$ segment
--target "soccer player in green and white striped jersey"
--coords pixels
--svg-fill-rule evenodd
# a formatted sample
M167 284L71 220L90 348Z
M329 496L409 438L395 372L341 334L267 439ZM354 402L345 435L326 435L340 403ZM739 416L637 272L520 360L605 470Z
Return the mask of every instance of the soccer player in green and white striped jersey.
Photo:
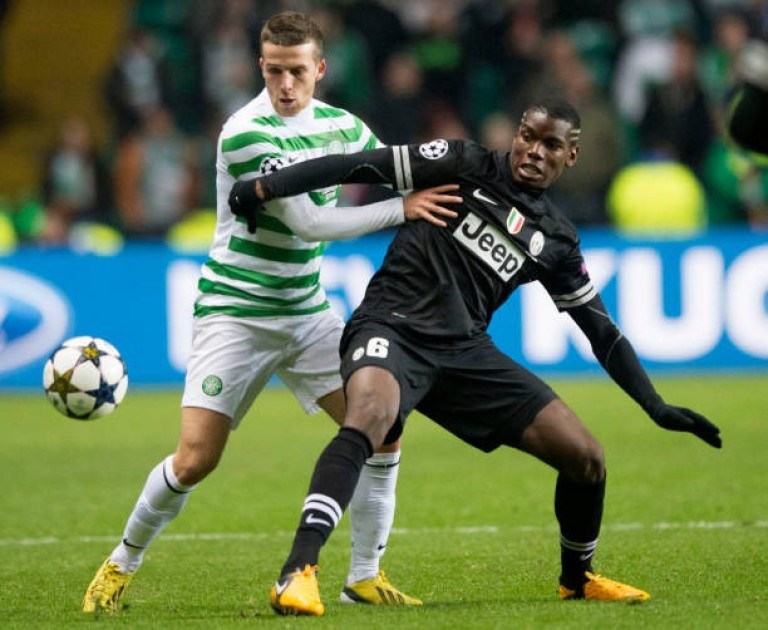
M377 146L378 140L364 123L354 115L314 99L315 84L326 73L322 34L308 15L286 11L269 19L262 30L260 66L267 87L260 95L229 118L220 135L217 160L217 225L209 257L203 266L198 286L192 348L182 401L181 435L175 452L157 465L151 472L125 527L123 538L102 565L85 593L83 611L116 610L150 543L182 509L192 489L216 467L229 437L269 379L276 374L292 391L308 413L323 409L341 425L345 411L337 349L344 323L331 309L318 279L325 239L346 238L401 223L407 218L445 225L440 216L456 216L438 204L462 201L447 194L453 187L442 187L358 208L334 208L340 192L337 186L271 204L254 225L234 218L226 201L235 180L265 173L286 164L336 152L354 152ZM377 451L367 462L351 508L352 550L350 571L341 596L342 601L381 604L421 604L392 586L378 566L393 523L400 440ZM321 508L329 519L338 519L333 505Z

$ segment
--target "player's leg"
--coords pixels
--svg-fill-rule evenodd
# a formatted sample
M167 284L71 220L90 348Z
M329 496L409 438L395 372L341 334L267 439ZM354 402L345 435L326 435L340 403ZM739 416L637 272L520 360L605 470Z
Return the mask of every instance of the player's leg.
M121 541L102 565L86 591L82 608L87 612L102 610L115 612L133 576L140 566L146 549L170 521L180 513L187 501L191 490L217 466L230 433L266 382L285 342L276 340L272 349L264 342L260 352L253 347L254 331L243 322L220 318L205 318L195 322L192 354L189 361L182 401L181 429L175 453L167 457L153 468L126 523Z
M351 533L351 547L350 568L346 584L355 583L373 579L378 576L380 559L386 546L394 519L396 499L395 493L399 467L400 451L400 439L389 445L383 445L365 462L354 494L349 506ZM318 404L341 426L343 424L346 406L343 391L339 389L318 400Z
M180 513L196 485L215 469L224 450L231 428L231 419L220 412L195 407L183 407L181 417L181 430L176 452L158 464L150 473L125 527L121 543L113 551L110 558L123 572L135 572L141 564L146 549L168 523Z
M380 559L384 552L394 520L400 456L400 439L380 446L363 466L358 484L349 507L352 543L349 572L340 598L346 603L401 604L419 605L420 601L401 592L390 583L380 568ZM301 351L291 364L280 369L278 373L309 412L318 405L341 426L344 420L346 409L345 397L342 390L339 369L338 349L344 324L334 313L324 312L308 319L297 327L297 338L303 340Z
M347 410L345 423L318 458L302 508L300 520L289 555L271 592L270 598L273 609L280 614L322 615L325 610L320 598L315 576L320 550L339 522L354 493L364 463L374 452L373 444L380 445L397 416L397 403L399 399L399 387L393 376L381 368L363 367L352 375L347 384Z
M554 399L541 409L523 432L517 448L534 456L558 470L555 494L555 512L560 528L561 558L560 597L564 599L639 600L648 599L649 595L642 590L594 574L592 564L602 520L606 477L604 458L602 447L570 408L561 399Z
M417 408L456 436L482 450L490 451L501 445L509 445L530 453L559 471L556 489L555 508L561 531L562 578L565 585L570 585L574 594L604 599L609 597L594 597L598 591L603 595L609 590L612 599L620 590L630 588L610 580L592 577L591 559L596 546L602 517L605 482L605 468L602 448L577 417L542 380L498 350L488 336L477 340L462 353L452 353L451 359L443 358L439 381L419 404Z
M340 519L352 497L365 461L373 454L374 448L397 439L402 426L401 420L424 392L415 390L402 391L398 382L410 382L401 375L419 369L417 355L404 356L394 334L386 328L374 326L347 327L342 344L342 372L346 377L346 414L343 426L321 454L317 461L291 550L270 596L272 606L277 613L322 615L324 611L314 574L320 550ZM429 377L422 380L424 389L429 388ZM384 339L386 349L376 345Z
M219 413L199 408L185 407L182 411L181 434L176 452L157 464L151 471L127 520L121 540L102 565L86 591L83 602L83 610L90 613L99 610L115 612L134 574L139 568L148 547L170 521L180 513L197 483L214 469L224 449L231 427L229 418Z
M391 605L421 605L422 601L406 594L395 587L380 568L380 559L385 551L394 520L396 501L396 490L400 458L400 438L389 444L382 444L365 463L361 471L358 483L349 506L351 537L350 569L339 599L344 603L361 603ZM345 398L340 388L318 400L318 404L342 426L346 407Z

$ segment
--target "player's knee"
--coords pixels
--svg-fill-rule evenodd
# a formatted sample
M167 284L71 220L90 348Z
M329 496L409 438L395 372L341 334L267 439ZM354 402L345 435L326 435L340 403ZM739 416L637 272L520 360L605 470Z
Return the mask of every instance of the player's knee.
M360 405L355 408L354 412L348 412L345 421L344 426L354 428L365 434L369 439L374 449L380 449L394 422L394 416L387 406L379 404L372 399Z
M379 449L389 435L397 416L398 408L379 395L374 392L358 392L353 402L348 402L348 407L345 419L344 426L354 428L364 433L369 439L374 449ZM390 443L400 435L393 435Z
M593 440L580 448L577 455L572 461L568 471L569 475L575 482L589 484L595 484L601 482L605 476L605 462L603 450L600 444L597 441Z
M192 452L178 452L174 459L174 473L179 482L187 486L193 485L198 483L211 473L217 466L220 460L220 454L200 451Z

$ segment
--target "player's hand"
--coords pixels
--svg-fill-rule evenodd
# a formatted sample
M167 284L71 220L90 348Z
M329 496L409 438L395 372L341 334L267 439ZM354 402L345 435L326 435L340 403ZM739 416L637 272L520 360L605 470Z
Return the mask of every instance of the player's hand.
M460 188L457 184L448 184L412 192L404 198L404 212L406 220L415 220L422 219L440 227L446 227L447 223L439 217L454 218L458 215L455 211L445 207L441 204L460 204L463 200L461 196L447 194Z
M257 193L257 179L250 179L236 182L230 192L228 200L229 206L232 213L247 220L247 228L250 233L255 233L257 225L257 215L263 208L263 202Z
M716 448L721 448L722 444L719 428L701 415L689 409L665 404L652 414L652 419L662 428L673 431L683 431L692 433L710 445Z

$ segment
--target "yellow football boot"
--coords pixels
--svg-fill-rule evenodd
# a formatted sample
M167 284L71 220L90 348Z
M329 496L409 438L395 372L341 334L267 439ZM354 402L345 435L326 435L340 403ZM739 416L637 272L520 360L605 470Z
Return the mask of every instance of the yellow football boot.
M318 583L316 575L318 567L307 565L303 569L280 577L272 588L270 595L270 603L275 612L282 615L307 615L322 616L324 612L324 606L320 598Z
M94 612L105 611L111 613L117 612L120 602L132 579L134 573L122 573L117 565L107 558L96 573L85 594L82 606L83 612Z
M587 582L578 590L572 590L562 585L559 586L559 599L582 599L604 601L641 601L650 599L650 595L646 592L629 585L589 572L585 572Z
M340 602L345 603L363 603L381 605L423 605L422 601L404 594L390 583L383 571L379 571L378 575L373 578L346 585L340 596Z

